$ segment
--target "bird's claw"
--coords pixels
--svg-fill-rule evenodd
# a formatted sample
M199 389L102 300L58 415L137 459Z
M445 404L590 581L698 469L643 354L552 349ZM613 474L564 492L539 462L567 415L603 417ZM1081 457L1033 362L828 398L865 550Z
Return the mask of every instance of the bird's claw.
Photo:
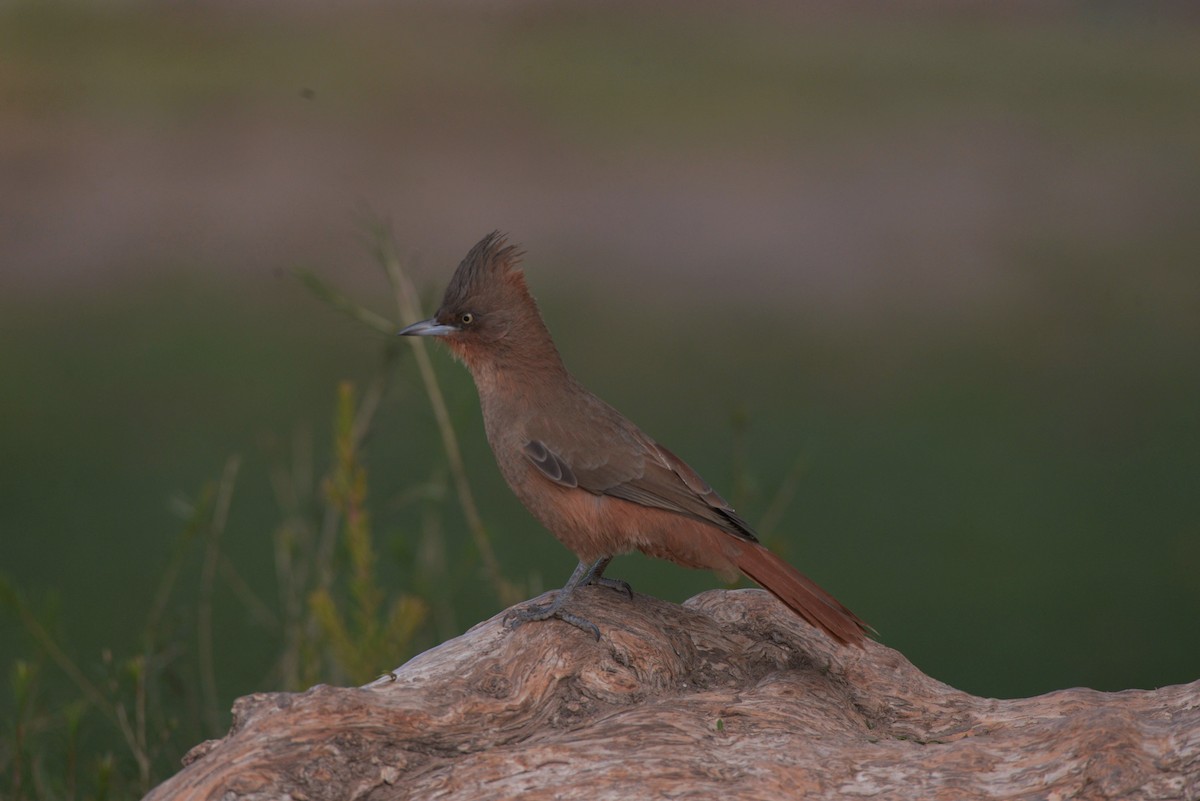
M552 603L547 605L533 605L525 608L509 610L505 615L502 621L504 626L509 629L514 629L529 621L539 621L557 618L592 635L597 642L601 637L598 627L586 619L565 611L560 608L556 609Z
M628 582L618 579L614 579L600 576L593 578L590 583L594 585L615 589L625 594L631 601L633 598L633 590Z
M552 616L551 605L531 605L518 609L511 609L506 612L502 620L505 627L513 629L528 621L535 620L545 620Z

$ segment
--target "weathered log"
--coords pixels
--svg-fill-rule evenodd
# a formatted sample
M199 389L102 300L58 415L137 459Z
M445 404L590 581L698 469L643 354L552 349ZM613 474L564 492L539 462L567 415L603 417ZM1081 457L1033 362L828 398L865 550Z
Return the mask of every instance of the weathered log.
M639 595L632 601L609 589L588 587L574 601L604 632L599 643L575 627L553 621L505 629L499 616L409 661L391 674L363 688L315 687L303 693L263 693L237 700L230 734L192 749L179 773L149 794L148 799L544 799L732 798L776 801L793 798L1034 799L1200 799L1200 682L1148 691L1101 692L1075 688L1028 699L1000 700L971 696L924 675L897 652L873 641L863 650L835 645L761 590L708 591L680 606Z

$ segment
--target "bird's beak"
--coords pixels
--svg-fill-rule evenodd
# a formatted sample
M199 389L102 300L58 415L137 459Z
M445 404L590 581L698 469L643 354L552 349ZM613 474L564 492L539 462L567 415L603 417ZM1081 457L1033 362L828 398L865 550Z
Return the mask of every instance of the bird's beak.
M397 335L402 336L444 336L458 331L459 329L455 326L438 323L436 319L432 318L414 323L400 330Z

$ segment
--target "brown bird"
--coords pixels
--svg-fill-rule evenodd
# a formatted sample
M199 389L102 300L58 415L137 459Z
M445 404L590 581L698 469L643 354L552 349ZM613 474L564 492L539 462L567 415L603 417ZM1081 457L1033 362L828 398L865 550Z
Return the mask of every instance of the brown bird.
M478 242L457 268L435 316L402 329L400 335L437 336L471 372L479 394L487 437L506 482L532 515L579 558L579 565L552 603L527 607L510 614L510 625L556 617L600 637L594 624L563 609L576 587L594 582L633 594L626 583L602 577L612 557L635 550L691 568L709 568L728 580L742 573L764 587L804 619L843 644L861 645L866 624L819 586L761 545L751 527L689 466L584 387L566 370L518 265L521 254L496 231Z

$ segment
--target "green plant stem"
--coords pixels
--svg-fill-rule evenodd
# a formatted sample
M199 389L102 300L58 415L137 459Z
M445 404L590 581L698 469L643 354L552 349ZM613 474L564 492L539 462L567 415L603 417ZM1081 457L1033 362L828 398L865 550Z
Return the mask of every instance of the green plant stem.
M296 274L313 292L327 301L330 305L379 332L390 336L395 334L396 328L393 322L358 304L309 270L297 270Z
M388 385L388 379L391 373L390 367L395 357L395 349L389 346L385 351L384 362L374 376L357 409L352 426L352 446L356 451L365 440ZM317 561L320 571L318 586L323 589L328 589L333 581L332 565L340 527L340 514L334 505L327 505L325 510L318 547ZM389 333L394 333L394 327L389 321L388 327Z
M139 766L149 762L149 757L139 746L138 739L125 717L84 674L71 658L60 648L55 640L30 611L22 599L13 592L11 598L26 631L30 633L50 658L76 685L92 705L106 717L121 734Z
M520 590L505 578L488 533L474 500L457 437L424 341L415 336L411 342L420 374L434 413L458 497L469 529L482 560L485 573L502 603L509 606L521 600ZM398 309L402 319L411 322L421 318L417 292L401 265L390 239L382 229L376 229L377 254L386 271L393 288Z
M220 556L219 541L226 524L234 486L240 463L240 457L234 456L227 460L216 494L201 576L201 588L198 612L198 635L199 667L204 713L209 732L215 736L220 733L217 715L218 701L213 652L213 629L212 612L215 581Z
M797 456L781 482L767 509L760 519L758 529L761 539L767 540L781 521L784 514L791 503L799 486L800 480L807 467L807 461L803 454Z

